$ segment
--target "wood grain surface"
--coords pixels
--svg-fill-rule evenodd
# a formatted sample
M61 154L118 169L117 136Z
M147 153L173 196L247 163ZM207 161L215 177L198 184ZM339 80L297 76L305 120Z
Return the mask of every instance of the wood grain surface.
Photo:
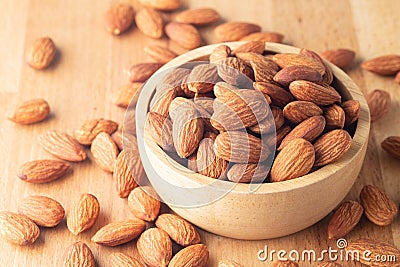
M117 197L111 175L104 172L95 165L91 157L83 163L73 165L73 171L62 179L49 184L35 185L22 182L16 176L18 166L31 159L53 158L39 146L38 137L46 131L55 129L72 133L84 120L97 117L110 118L122 123L125 111L111 104L111 93L128 81L125 70L131 64L150 60L143 52L143 46L150 44L157 44L169 47L179 53L185 52L166 39L154 40L144 36L134 27L128 32L119 37L113 37L103 28L103 14L113 1L73 0L3 0L0 12L0 56L1 60L0 69L0 149L0 210L15 211L19 201L28 195L41 194L58 199L68 211L72 203L81 193L92 193L99 198L102 214L92 230L75 237L66 228L65 219L57 228L43 230L35 245L24 247L17 247L2 240L0 244L0 266L59 266L61 257L70 243L79 240L86 242L92 250L99 266L108 266L107 257L112 252L120 251L137 256L135 242L113 248L103 247L90 242L90 238L101 226L113 221L132 217L126 202ZM385 189L396 202L400 203L400 162L388 156L380 147L380 142L389 135L400 135L400 85L394 83L392 78L380 77L360 69L359 64L362 60L383 54L400 53L398 28L400 15L400 2L396 0L356 0L303 0L251 0L246 1L230 0L184 1L187 7L215 7L226 21L239 20L254 22L260 24L264 31L276 31L285 34L285 43L318 51L343 47L357 51L356 61L347 71L365 93L381 87L392 95L392 105L388 115L372 125L370 140L364 166L347 199L357 199L363 184L374 184ZM314 249L318 252L329 247L336 249L336 242L327 240L326 228L328 220L324 219L312 227L287 237L260 241L242 241L229 239L201 231L202 240L208 246L210 253L209 266L217 266L218 259L233 259L247 266L271 266L271 261L260 262L257 258L257 252L267 246L271 250L306 250ZM38 97L46 98L52 107L51 117L44 122L30 126L15 125L6 119L6 114L22 101ZM35 71L25 63L26 51L35 39L42 36L50 36L55 41L58 51L54 64L46 71ZM362 237L383 240L400 247L400 224L398 218L391 226L377 227L363 217L359 226L345 238L349 241ZM210 26L202 28L201 32L207 43L217 42ZM300 262L300 266L316 266L315 262ZM361 266L347 261L343 266ZM131 1L135 8L139 8L137 1Z

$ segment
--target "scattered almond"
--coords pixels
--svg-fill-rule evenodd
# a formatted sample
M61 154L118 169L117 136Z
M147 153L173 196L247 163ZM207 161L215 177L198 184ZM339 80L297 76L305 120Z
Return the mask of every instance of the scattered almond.
M31 183L45 183L53 181L60 178L67 172L70 167L70 165L62 161L56 160L37 160L33 161L27 162L21 166L17 176L22 180Z
M370 111L371 121L373 122L378 120L384 116L389 111L391 104L391 98L389 93L385 91L378 89L376 89L369 93L366 97L367 103L369 107Z
M74 131L74 136L79 143L83 145L91 145L91 144L95 138L100 132L104 132L110 134L114 133L118 128L118 124L112 120L108 120L100 118L101 119L94 119L88 120L83 123L79 129Z
M37 225L27 217L24 215L6 211L2 211L0 214L0 234L3 238L12 243L20 246L29 245L33 244L40 235L40 231Z
M329 222L328 229L328 239L338 239L343 237L353 230L354 228L359 222L363 214L364 209L358 202L354 201L347 201L342 203L334 213Z
M392 156L398 159L400 159L400 137L398 136L392 136L385 138L383 142L382 140L381 146L382 148L383 149Z
M112 34L117 35L118 35L124 32L130 28L133 22L134 18L134 10L132 6L127 4L118 3L113 5L107 10L107 11L105 15L105 24L106 30Z
M145 266L136 259L124 253L119 252L115 252L111 254L108 259L110 266L111 267L143 267Z
M29 50L27 57L27 61L30 66L35 69L40 70L47 68L52 62L55 56L56 52L56 47L52 39L48 37L44 37L37 39L33 44Z
M99 215L100 210L100 206L98 201L96 197L90 194L82 194L79 199L79 200L74 203L71 207L68 213L67 218L67 226L71 233L76 235L91 228L95 223Z
M227 22L222 24L218 26L214 29L215 34L220 42L235 41L237 41L246 36L247 36L252 33L261 31L261 27L258 25L251 23L235 21L231 22Z
M152 266L167 267L172 257L172 243L167 233L160 229L156 228L150 228L144 232L139 238L137 242L137 248L140 255L144 261L147 265Z
M63 258L62 266L65 267L95 267L96 263L93 255L90 249L85 243L78 241L69 246Z
M377 57L363 62L361 65L362 68L380 75L393 75L400 71L400 55L385 55L383 56Z
M117 191L119 197L124 198L128 197L129 193L138 186L138 183L144 174L144 170L141 162L139 152L137 146L132 147L128 150L123 150L119 153L114 169L113 176L115 183Z
M276 32L255 32L241 38L240 41L260 41L265 42L282 43L284 38L284 35L281 34Z
M331 163L335 161L344 155L350 148L352 143L352 139L348 132L342 129L339 129L328 132L316 140L314 144L315 154L315 166L323 166L327 164Z
M117 146L113 140L110 135L104 132L100 132L93 141L91 147L91 151L94 159L97 164L105 171L112 173L114 170L114 166L118 156L119 151Z
M162 37L164 35L163 24L163 19L160 13L152 8L148 7L143 7L142 9L137 12L135 19L136 24L139 30L144 34L152 38L158 39Z
M143 85L143 83L133 82L134 83L127 84L119 88L114 92L112 101L114 105L115 105L122 108L127 108L130 104L132 107L136 105L140 91Z
M155 62L150 62L152 63L141 63L133 64L128 70L128 75L130 82L144 82L152 76L152 75L164 64Z
M181 0L140 0L140 2L144 5L153 7L153 8L165 11L170 11L175 10L181 7L182 3Z
M154 61L165 64L166 63L177 57L177 54L167 48L161 46L155 45L151 45L153 46L147 46L144 48L144 52L151 57Z
M196 48L200 46L202 42L202 39L200 34L198 30L193 26L189 24L183 23L173 22L169 22L165 27L165 31L167 35L170 39L174 41L181 46L186 49L192 49Z
M43 99L33 99L24 102L16 108L16 109L12 114L8 116L8 119L16 123L23 124L31 124L43 121L47 118L50 112L50 108L48 102Z
M168 266L171 267L190 267L194 266L199 267L205 267L207 264L209 256L209 254L208 250L206 246L202 244L195 244L197 245L192 245L185 248L179 251L171 260Z
M191 9L183 11L177 14L175 18L176 21L182 23L186 23L196 25L205 25L213 23L219 20L220 16L218 12L214 9L210 8L200 8L196 9Z
M332 50L328 50L322 53L321 52L321 57L329 61L338 67L343 69L349 67L353 61L355 57L355 53L353 50L340 48L341 49Z
M136 217L145 221L154 221L157 217L159 213L161 204L156 192L150 187L146 186L144 187L138 187L132 190L129 195L128 200L128 205L130 210Z

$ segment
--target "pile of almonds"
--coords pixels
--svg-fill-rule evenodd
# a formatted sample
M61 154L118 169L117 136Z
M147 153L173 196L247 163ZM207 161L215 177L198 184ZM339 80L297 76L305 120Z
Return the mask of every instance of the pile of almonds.
M215 26L214 32L219 41L248 41L242 46L232 51L228 46L219 46L210 57L210 64L204 64L192 69L178 68L164 80L148 116L149 126L153 128L153 138L165 151L187 159L188 168L214 178L225 178L237 182L249 182L249 177L261 181L267 176L267 169L257 163L273 151L270 143L276 143L279 152L270 175L271 182L296 178L310 171L312 167L319 167L334 161L346 152L352 141L346 130L351 130L358 118L359 104L354 100L343 101L332 85L333 78L330 68L322 61L321 56L344 70L352 64L355 52L347 49L327 50L319 55L304 49L298 55L284 54L273 55L264 50L264 42L283 42L284 35L274 32L261 32L261 27L253 23L234 21ZM110 266L143 266L142 261L149 266L206 266L209 253L206 246L200 243L200 236L192 225L175 214L159 214L161 204L154 190L148 187L139 188L136 183L145 176L138 152L136 137L127 132L134 132L134 125L123 125L130 130L123 133L117 122L99 118L86 121L73 134L52 130L41 136L40 143L42 148L58 159L33 160L22 164L17 177L28 183L48 183L66 175L72 166L67 162L82 162L88 157L85 147L89 147L95 161L103 171L113 173L117 193L120 198L128 198L128 205L135 218L113 222L100 228L92 238L92 242L107 246L117 246L136 239L141 260L116 251L108 257ZM136 12L131 5L116 3L105 13L105 28L114 36L128 31L135 21L137 28L146 36L157 39L166 36L185 50L201 46L204 41L197 28L220 21L220 13L210 8L181 11L177 14L165 13L181 8L181 0L141 0L142 8ZM42 228L58 226L65 216L65 210L57 200L35 194L20 201L17 213L8 211L0 212L0 235L16 245L30 245L36 241ZM397 206L384 191L370 184L364 187L360 195L361 206L357 201L347 201L341 204L332 217L328 227L329 239L343 237L357 225L363 213L372 222L381 226L390 224L398 212ZM138 93L146 80L164 64L176 57L178 53L161 46L148 46L143 49L154 62L133 64L128 71L130 83L118 88L113 97L113 104L124 109L136 102ZM100 203L92 194L83 194L73 204L67 214L67 227L72 234L79 235L94 226L100 213ZM32 99L21 104L8 118L17 124L30 124L44 121L50 113L50 105L43 99ZM27 62L33 69L44 70L51 65L57 53L56 45L50 37L43 37L36 40L28 52ZM62 266L96 266L95 259L90 249L85 243L78 241L69 246L62 260ZM400 55L387 55L362 63L363 68L382 75L396 75L395 81L400 81ZM367 96L373 122L378 120L390 110L390 95L382 90L375 90ZM389 252L400 258L399 251L390 244L374 240L360 239L349 244L348 249L363 251L367 249L377 256ZM243 138L248 139L251 161L245 161L227 148ZM400 159L400 137L392 136L382 141L382 148L395 157ZM241 120L223 123L227 116L218 107L217 102L230 106ZM290 165L299 163L291 153L298 147L307 152L302 167L293 169ZM240 72L254 82L253 88L241 87L233 74ZM260 137L268 134L276 126L277 137L260 144ZM269 113L270 120L253 120L266 115L252 113L259 106ZM220 260L218 267L243 266L232 260ZM272 266L299 266L294 261L277 262ZM205 72L212 83L197 82ZM172 242L183 248L173 256ZM187 108L189 120L183 118L180 108ZM335 263L324 262L317 266L341 266ZM189 145L182 142L186 136L194 139ZM339 148L336 154L330 153L333 146ZM246 132L241 131L239 125L245 125ZM232 140L226 132L234 132ZM200 114L200 119L189 117ZM185 120L190 122L190 127L185 126ZM265 147L268 153L261 153ZM254 105L249 109L247 103ZM126 116L135 116L128 112Z

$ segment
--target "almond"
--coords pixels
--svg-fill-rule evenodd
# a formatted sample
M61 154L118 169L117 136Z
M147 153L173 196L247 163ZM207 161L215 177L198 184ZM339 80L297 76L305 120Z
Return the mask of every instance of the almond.
M302 138L310 142L313 142L322 133L324 129L326 124L325 122L325 118L322 116L314 116L305 120L296 126L282 141L281 145L280 145L278 150L282 150L284 147L288 145L288 143L294 139L298 138Z
M297 124L311 117L316 116L322 115L323 112L322 109L315 104L311 102L305 101L294 101L289 103L284 107L283 112L285 118L291 122L295 124Z
M154 61L165 64L166 63L177 57L177 54L167 48L161 46L155 45L151 45L153 46L147 46L144 48L144 52L154 60Z
M352 143L352 139L350 135L349 135L347 131L341 129L337 129L329 132L318 138L314 144L315 152L315 165L317 167L326 165L335 161L344 155L350 148Z
M369 107L370 111L371 121L373 122L378 120L384 116L389 111L391 104L391 98L389 93L385 91L378 89L376 89L368 94L366 97L367 103Z
M228 161L238 163L257 163L260 161L264 161L268 156L271 153L267 147L263 147L262 144L261 139L249 134L245 132L233 131L227 132L221 132L217 137L214 144L217 157L222 158Z
M184 247L200 243L200 236L196 229L188 222L182 218L176 215L172 214L163 214L158 217L156 222L156 226L166 232L172 240L173 240L178 244Z
M147 265L152 266L167 267L172 257L172 243L167 233L160 229L156 228L152 228L145 231L140 237L137 242L137 248L140 255L144 261Z
M273 78L276 74L279 68L274 62L264 57L262 58L254 59L250 61L250 64L253 70L256 83L257 82L268 82L273 80ZM249 54L253 55L250 53L241 53L241 57L244 59L243 54L249 55Z
M325 108L324 116L326 121L326 129L329 130L336 129L340 129L344 127L345 123L345 113L343 109L339 106L334 104Z
M328 50L322 53L321 52L321 57L329 61L340 68L346 68L350 66L353 61L355 57L355 53L353 50L340 48L339 49L333 50Z
M188 77L186 81L188 84L188 89L196 93L205 93L209 92L213 90L214 86L219 80L217 68L215 65L207 64L199 64L193 68Z
M154 96L154 100L152 104L150 109L151 111L159 114L164 116L168 116L169 112L169 107L171 103L176 97L176 91L172 88L169 89L164 91L162 91L157 95Z
M282 107L286 106L290 102L294 101L294 97L288 91L276 84L271 82L255 82L254 84L254 88L267 95L271 98L272 104L278 106L278 107Z
M175 18L176 21L182 23L186 23L196 25L205 25L210 24L216 22L220 19L220 15L219 14L215 9L209 8L199 8L197 9L191 9L183 11L177 14Z
M217 70L218 68L218 74L221 78L221 79L230 84L235 85L242 83L250 82L251 81L246 79L246 76L251 79L253 75L253 73L252 69L247 66L243 61L237 58L233 57L228 57L228 58L218 61Z
M363 62L361 65L362 68L377 74L384 75L393 75L400 71L400 55L386 55L374 58L373 58Z
M118 35L124 32L130 28L133 22L134 18L134 10L132 6L127 4L118 3L113 5L107 10L107 11L105 15L105 24L106 30L112 34L117 35Z
M322 82L323 82L327 84L331 84L333 80L334 77L331 69L318 54L310 50L308 50L303 48L300 50L300 54L304 55L313 59L319 62L324 68L325 69L325 73L322 78Z
M72 244L67 250L63 258L63 261L62 266L65 267L95 267L96 263L93 255L89 247L84 243L79 241Z
M68 213L67 218L67 226L71 233L76 235L91 228L95 223L99 215L100 207L99 203L97 199L94 195L88 194L82 194L79 199L72 205Z
M137 26L140 31L144 34L152 38L158 39L162 37L164 35L163 24L163 19L160 13L152 8L148 7L144 7L136 13L135 21Z
M274 81L282 85L287 87L292 82L298 80L305 80L313 82L318 82L322 81L322 77L320 73L316 70L308 66L297 65L284 68L277 73L276 74L273 78Z
M181 46L186 49L192 49L196 48L200 46L202 42L202 39L200 34L198 30L193 26L189 24L183 23L173 22L169 22L165 27L165 31L167 35L170 39L174 41Z
M65 160L73 162L79 162L85 160L87 156L85 151L83 147L71 136L65 133L53 130L48 132L40 137L40 143L44 150L45 150L54 156L59 158Z
M145 221L150 221L148 222L154 221L157 217L159 213L161 205L159 199L155 190L150 187L146 186L144 187L138 187L132 190L132 191L129 195L128 199L128 203L130 210L136 217Z
M37 225L27 217L24 215L18 214L11 212L6 211L2 211L0 214L0 234L3 238L12 243L20 246L29 245L33 244L40 235L40 231Z
M360 103L356 100L350 100L343 102L341 105L345 113L345 125L348 126L354 123L358 120L360 111Z
M237 41L246 36L252 33L261 31L261 27L258 25L251 23L235 21L231 22L227 22L222 24L218 26L214 29L215 34L220 42L235 41Z
M137 145L132 147L127 150L123 150L119 153L114 169L113 176L115 183L117 191L119 197L124 198L128 197L129 193L138 186L138 181L140 181L144 174L144 170L141 162L139 153Z
M172 123L170 119L166 116L159 114L155 112L149 112L147 115L147 127L149 127L149 132L154 141L165 151L174 151L174 145L172 137Z
M261 54L264 52L265 44L265 42L259 41L249 41L239 46L232 51L233 56L234 55L237 53L245 53L250 52L254 53Z
M209 57L210 63L216 63L227 58L231 56L231 49L229 46L225 45L220 45L216 47L210 55L210 59Z
M220 260L218 263L218 267L244 267L244 266L234 261L230 260Z
M27 57L27 62L31 67L35 69L40 70L47 68L52 62L55 56L56 52L56 47L52 39L48 37L44 37L37 39L33 44L29 50Z
M93 141L91 146L91 150L93 157L95 161L104 171L112 173L114 170L114 166L118 156L119 151L117 146L113 140L110 135L104 132L100 132Z
M197 153L197 169L198 173L202 174L209 177L219 179L224 179L227 170L229 162L221 158L219 158L215 155L214 146L214 141L210 138L205 138L200 142Z
M275 71L274 74L281 68L274 62L272 60L261 54L256 53L252 52L238 52L235 54L236 58L237 58L243 61L246 65L251 66L251 62L266 61L268 64L268 68L270 68L274 70Z
M24 215L40 226L49 227L53 227L59 224L64 217L65 211L61 204L57 201L51 198L44 196L29 196L22 200L18 207L18 212Z
M267 176L269 171L269 168L264 164L260 163L258 164L235 164L231 166L227 174L228 179L233 182L247 183L252 182L263 182Z
M272 265L272 267L299 267L299 265L295 262L288 260L286 261L275 261Z
M130 104L132 107L136 105L140 91L143 85L143 83L134 82L134 83L127 84L118 88L118 90L114 92L113 97L112 103L117 106L123 108L127 108Z
M116 144L119 150L122 151L124 146L123 144L124 142L124 137L122 131L123 130L118 130L114 132L111 136L111 137Z
M145 266L136 259L124 253L118 252L114 252L109 256L108 260L111 267L143 267Z
M108 120L100 118L101 119L91 119L84 122L79 129L74 131L74 136L79 143L83 145L91 145L91 144L95 138L99 133L104 132L108 134L111 134L115 132L118 128L118 123L115 122L111 120Z
M180 8L182 4L181 0L140 0L140 1L143 5L150 6L156 9L166 11L171 11Z
M133 219L129 220L121 221L111 223L99 229L91 239L95 243L108 246L115 246L123 244L128 242L138 237L146 228L146 223L139 219Z
M50 112L50 108L48 102L43 99L33 99L24 102L16 108L16 109L12 114L8 116L8 119L16 123L23 124L31 124L43 121L47 118Z
M312 102L318 105L328 105L332 104L336 102L341 102L341 97L339 93L332 87L328 85L323 85L303 80L298 80L291 83L289 87L290 91L293 95L295 97L299 100L308 101Z
M379 188L373 185L366 185L362 190L360 194L360 199L365 211L366 216L369 220L377 225L381 226L385 226L391 224L396 216L398 212L398 208L394 201L390 198L388 194Z
M349 243L345 249L347 254L348 251L354 254L352 255L360 255L359 257L355 257L355 261L356 260L368 266L397 266L399 262L400 256L400 251L394 246L388 243L376 240L368 239L359 239ZM395 262L378 261L383 255L388 256L389 255L395 259ZM368 255L366 255L365 251L369 251Z
M150 62L152 63L141 63L133 64L128 70L128 75L130 82L144 82L152 76L152 75L164 64L155 62Z
M290 141L281 151L275 159L271 169L271 182L277 182L284 181L297 178L307 174L313 166L315 159L315 155L314 148L312 144L306 140L302 138L297 138Z
M21 166L17 176L22 180L31 183L46 183L60 178L67 172L70 167L70 165L62 161L56 160L37 160L33 161L27 162Z
M327 262L322 262L316 265L316 267L340 267L343 266L339 264L334 262L330 262L326 261Z
M241 38L240 41L260 41L265 42L282 43L283 39L284 39L284 35L281 34L276 32L255 32Z
M302 65L303 66L307 66L317 71L322 75L326 74L325 73L325 67L318 61L313 58L307 56L302 54L280 53L282 54L277 54L273 55L272 60L282 68L282 69L287 67L294 66Z
M259 134L265 134L275 130L275 131L281 128L283 125L285 121L282 110L280 108L273 106L270 107L271 111L271 115L273 116L268 115L267 118L266 118L257 124L250 127L249 129L253 132Z
M195 244L197 245L192 245L185 248L179 251L171 260L168 266L171 267L190 267L192 266L203 267L207 266L207 263L209 258L209 254L208 250L206 246L202 244Z
M359 222L363 214L364 210L362 206L358 202L354 201L346 201L340 205L334 213L329 222L328 227L328 239L338 239L343 237L352 231Z
M392 156L398 159L400 159L400 137L398 136L392 136L385 138L385 139L381 144L382 149L383 149Z

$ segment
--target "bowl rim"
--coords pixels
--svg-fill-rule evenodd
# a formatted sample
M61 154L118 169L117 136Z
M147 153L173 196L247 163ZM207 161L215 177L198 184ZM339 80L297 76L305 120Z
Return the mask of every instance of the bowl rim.
M298 178L280 182L272 183L261 183L254 192L250 189L251 184L243 183L236 183L231 192L247 194L251 192L252 194L281 193L294 190L312 185L323 181L352 162L368 143L368 139L370 128L370 115L368 106L364 96L360 89L348 75L342 70L328 61L323 61L331 68L334 75L347 89L353 99L359 101L360 105L360 112L351 147L347 153L338 160L306 175L302 176ZM218 183L227 183L232 184L232 181L217 180L201 174L193 172L181 165L180 166L187 169L186 172L182 172L172 167L170 162L166 160L167 155L151 138L147 138L145 134L144 143L162 163L167 165L175 172L177 172L199 185L205 185L213 182L218 189ZM205 46L192 50L177 57L161 67L152 77L162 72L168 68L177 67L187 62L192 61L207 56L218 46L223 44L227 45L233 49L247 42L243 41L231 42L219 43ZM137 106L139 109L136 113L136 129L140 129L144 131L144 127L146 120L147 110L155 89L151 90L142 90L137 101ZM282 44L265 42L265 50L280 53L299 53L301 49L296 47ZM221 190L225 186L220 186Z

